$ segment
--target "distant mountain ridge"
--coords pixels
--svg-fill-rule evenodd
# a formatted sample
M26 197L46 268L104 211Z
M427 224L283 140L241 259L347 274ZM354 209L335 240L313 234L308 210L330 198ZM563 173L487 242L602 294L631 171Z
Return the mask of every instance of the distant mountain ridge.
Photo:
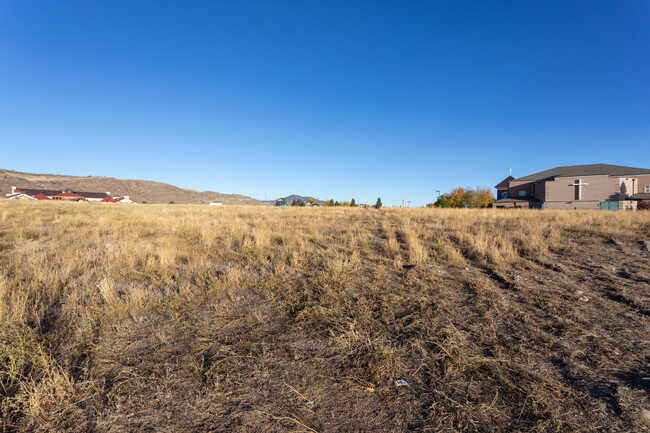
M91 176L86 177L48 174L37 174L13 171L5 169L0 169L0 189L2 193L0 197L4 198L5 194L11 192L11 186L38 189L62 189L67 188L80 191L105 192L112 192L110 194L129 195L131 199L139 203L167 203L172 202L182 204L197 204L211 202L219 202L225 205L243 205L262 204L262 202L252 198L236 194L225 194L212 191L199 191L181 188L165 183L145 180L119 179L113 177Z

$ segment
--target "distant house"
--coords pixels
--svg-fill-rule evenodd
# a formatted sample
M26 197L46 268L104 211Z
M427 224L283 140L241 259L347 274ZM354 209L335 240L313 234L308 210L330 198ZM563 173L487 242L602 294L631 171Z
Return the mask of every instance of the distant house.
M6 194L6 199L31 200L48 200L71 201L106 202L113 202L131 204L136 203L128 198L129 196L119 197L121 196L111 196L110 192L96 192L74 191L70 189L58 190L19 188L13 185L10 193Z
M113 200L114 199L116 203L125 204L137 204L135 201L131 200L129 195L121 196L115 195L117 196L113 196Z
M519 178L508 177L495 186L497 190L497 199L494 203L494 207L503 208L573 209L636 209L639 201L650 200L650 169L603 164L592 164L558 167Z

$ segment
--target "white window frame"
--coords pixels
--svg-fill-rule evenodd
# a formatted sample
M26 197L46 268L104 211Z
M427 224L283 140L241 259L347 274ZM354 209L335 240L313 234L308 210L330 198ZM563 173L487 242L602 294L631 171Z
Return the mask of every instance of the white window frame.
M644 192L646 193L650 193L650 185L646 185L645 187L644 185Z

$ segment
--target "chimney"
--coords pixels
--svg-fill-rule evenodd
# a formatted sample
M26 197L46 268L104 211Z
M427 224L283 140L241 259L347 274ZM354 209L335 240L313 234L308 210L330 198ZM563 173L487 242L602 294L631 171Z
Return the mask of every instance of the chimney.
M107 191L105 192L107 196L111 196L110 191Z
M12 186L11 189L11 194L15 194L16 186Z
M124 198L125 201L129 201L129 195L125 195Z

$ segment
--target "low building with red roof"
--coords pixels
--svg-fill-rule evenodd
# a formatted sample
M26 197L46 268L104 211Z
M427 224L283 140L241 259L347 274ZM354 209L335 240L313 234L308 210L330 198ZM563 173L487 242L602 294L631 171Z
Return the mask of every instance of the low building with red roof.
M118 195L112 196L110 192L98 192L74 191L68 188L63 190L32 189L28 188L19 188L13 185L11 192L6 194L6 199L39 200L52 200L75 201L89 201L115 203L124 203L135 204L135 202L129 199L129 195L122 197Z

